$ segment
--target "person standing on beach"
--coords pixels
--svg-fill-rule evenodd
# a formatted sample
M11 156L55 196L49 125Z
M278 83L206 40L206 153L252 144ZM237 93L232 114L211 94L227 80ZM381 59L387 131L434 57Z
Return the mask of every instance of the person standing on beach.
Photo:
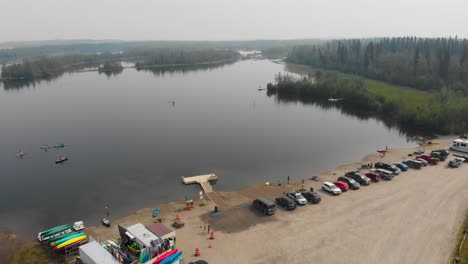
M208 223L207 230L209 234L210 232L210 225Z

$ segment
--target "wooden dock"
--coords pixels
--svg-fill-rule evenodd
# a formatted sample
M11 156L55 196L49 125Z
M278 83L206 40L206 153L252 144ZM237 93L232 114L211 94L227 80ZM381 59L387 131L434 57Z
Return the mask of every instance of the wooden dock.
M205 193L209 193L213 192L212 186L211 186L210 182L218 180L218 176L213 173L209 173L211 174L186 177L182 177L182 180L184 184L192 184L196 183L200 184L202 188Z

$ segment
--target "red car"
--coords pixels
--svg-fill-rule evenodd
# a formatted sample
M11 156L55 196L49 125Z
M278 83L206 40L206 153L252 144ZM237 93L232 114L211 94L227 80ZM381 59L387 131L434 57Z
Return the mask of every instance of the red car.
M340 189L344 192L345 192L349 189L349 185L346 183L342 181L336 181L332 183L334 184Z
M424 154L422 155L416 156L416 158L419 158L425 160L430 164L432 165L436 165L438 164L440 160L436 158L429 156L431 155Z
M380 175L376 173L372 172L369 172L365 174L366 176L372 180L372 182L379 182L380 180Z

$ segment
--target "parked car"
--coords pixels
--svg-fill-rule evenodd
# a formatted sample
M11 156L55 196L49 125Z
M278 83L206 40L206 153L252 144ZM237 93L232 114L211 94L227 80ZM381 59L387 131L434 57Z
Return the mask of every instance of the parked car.
M376 173L372 172L369 172L365 174L366 176L366 177L370 178L372 182L379 182L380 180L380 175Z
M394 175L398 175L401 171L398 167L392 164L389 164L381 162L376 162L374 166L376 168L378 168L393 172Z
M393 172L387 170L381 169L377 168L379 169L373 169L370 171L379 174L380 178L384 180L392 180L394 176Z
M324 182L322 185L322 190L323 190L330 193L334 195L338 195L342 193L341 188L340 190L337 186L330 182Z
M394 165L400 169L402 171L407 171L409 168L407 165L401 162L399 163L394 163Z
M450 155L450 151L446 149L438 149L440 150L435 150L431 151L431 153L438 152L436 153L441 153L439 154L446 157L446 158Z
M341 189L342 192L346 192L349 188L348 184L345 182L340 181L336 181L332 183L334 184L340 189Z
M315 204L320 203L321 199L320 195L316 192L312 191L306 191L301 193L304 197L305 198L311 203Z
M415 160L421 162L424 167L430 164L429 163L429 162L424 159L420 158L415 158Z
M441 153L443 152L432 151L430 155L431 157L436 158L441 161L444 161L449 157L444 155L444 154Z
M456 157L456 158L450 161L449 162L449 166L453 168L458 168L461 164L462 163L466 160L465 159L460 157Z
M276 209L276 204L271 201L263 197L259 197L253 201L252 206L258 210L266 215L272 215L275 213Z
M371 181L370 179L363 174L358 171L350 171L345 174L346 177L349 177L353 179L362 185L369 185Z
M422 159L428 162L428 163L432 165L436 165L438 164L440 160L436 158L429 156L431 155L424 154L422 155L416 156L417 159Z
M276 204L277 204L283 207L284 209L289 210L294 210L296 207L296 203L291 199L290 198L283 195L284 196L277 197L275 200Z
M339 181L341 181L347 183L350 189L354 190L358 190L360 188L360 184L358 182L351 178L346 176L342 176L337 179Z
M305 205L307 204L307 200L303 197L301 193L292 191L294 192L289 192L285 193L286 196L294 201L299 205Z
M421 169L424 165L421 161L417 160L405 160L407 161L403 161L402 163L414 169Z

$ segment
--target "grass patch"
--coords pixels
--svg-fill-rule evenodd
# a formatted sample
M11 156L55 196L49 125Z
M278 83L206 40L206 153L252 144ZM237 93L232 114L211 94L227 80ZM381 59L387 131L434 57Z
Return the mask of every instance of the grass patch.
M456 246L449 261L449 263L453 263L454 257L458 256L460 260L459 264L468 264L468 235L463 244L463 247L461 248L460 255L459 253L460 245L462 241L464 235L464 231L468 228L468 210L465 215L465 218L461 227L457 235L457 241Z
M432 97L430 93L412 88L395 85L379 81L369 79L361 78L364 80L365 86L372 95L385 97L388 100L399 102L406 105L415 105L413 106L421 105L425 105L429 104Z
M198 204L200 207L206 206L207 205L203 202L202 202Z
M52 261L51 261L49 257L45 251L43 250L39 244L31 244L24 247L19 250L9 259L7 263L10 264L43 264L56 263Z

